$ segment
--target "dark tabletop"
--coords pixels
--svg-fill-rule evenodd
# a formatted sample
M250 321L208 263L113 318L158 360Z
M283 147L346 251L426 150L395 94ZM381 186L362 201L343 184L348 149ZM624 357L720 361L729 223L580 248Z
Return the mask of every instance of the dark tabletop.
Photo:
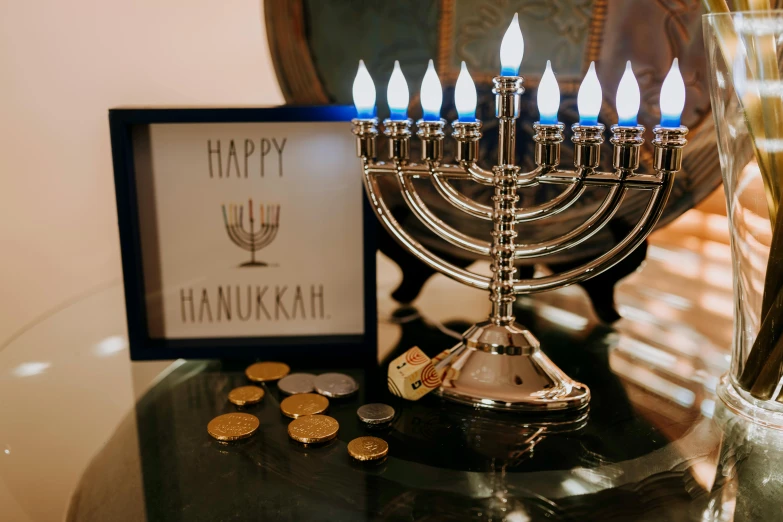
M126 419L86 471L71 508L69 520L132 521L353 520L629 520L697 521L727 489L725 472L715 481L719 454L736 459L737 447L749 455L747 425L719 406L713 420L659 395L634 389L610 369L609 356L619 339L616 330L598 324L584 337L537 318L536 313L523 307L519 313L536 331L552 359L577 380L590 383L594 397L587 412L546 418L478 411L449 403L431 395L415 403L396 399L385 388L385 363L368 368L341 368L360 383L360 392L349 399L332 400L328 413L341 423L338 437L327 444L307 447L288 439L286 428L289 420L278 411L281 394L274 383L267 384L263 403L244 410L260 418L260 430L248 440L229 444L216 442L206 433L206 424L216 415L238 410L226 400L231 388L248 383L243 372L246 362L186 362L167 375L140 400L134 413ZM393 315L403 327L398 346L383 359L387 361L409 346L413 337L432 355L454 342L447 333L461 324L432 325L411 308L400 308ZM383 462L359 465L348 456L346 446L354 437L367 434L382 437L390 444L389 457ZM381 401L393 405L398 413L391 425L378 431L363 427L355 412L361 404ZM737 444L721 449L721 439L726 425L732 426ZM307 366L306 361L290 361L294 370L328 371Z

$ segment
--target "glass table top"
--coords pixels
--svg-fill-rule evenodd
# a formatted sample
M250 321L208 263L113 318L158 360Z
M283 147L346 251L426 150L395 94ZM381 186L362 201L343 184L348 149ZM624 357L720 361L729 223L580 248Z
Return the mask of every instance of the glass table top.
M421 520L533 521L538 520L783 520L783 434L746 422L715 401L714 388L726 365L731 333L731 289L690 273L707 273L705 256L672 245L652 248L646 268L623 282L617 294L622 320L611 327L596 321L580 289L566 289L519 302L517 318L538 336L547 354L572 377L591 386L593 397L588 412L545 418L478 411L428 396L415 403L395 399L386 389L386 363L415 344L432 356L453 345L456 336L486 313L486 296L440 277L433 278L413 307L400 307L387 297L400 277L388 260L379 259L379 365L365 368L339 368L359 381L361 391L351 398L331 401L329 414L340 422L338 438L324 445L306 447L289 440L279 407L280 393L272 382L262 403L245 409L260 418L260 431L245 441L224 445L209 438L205 426L213 417L237 409L226 400L229 389L247 383L243 371L247 364L200 360L129 363L120 285L108 285L50 314L0 349L0 520L26 521ZM350 460L345 446L354 436L377 435L389 443L389 456L381 463L360 465ZM356 409L367 402L387 402L398 412L390 427L370 431L357 420ZM293 359L291 371L333 371Z

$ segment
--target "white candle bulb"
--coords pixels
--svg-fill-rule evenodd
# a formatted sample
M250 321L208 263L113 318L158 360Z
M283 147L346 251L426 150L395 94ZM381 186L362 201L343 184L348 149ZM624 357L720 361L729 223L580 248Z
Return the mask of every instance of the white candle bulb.
M443 95L441 83L435 70L433 60L429 60L428 67L422 81L420 96L423 113L423 119L426 121L436 121L440 119L440 114L442 103Z
M394 68L387 87L387 101L390 111L390 119L395 120L403 120L407 119L407 110L410 98L408 86L400 67L399 61L395 61Z
M524 42L518 19L518 14L515 13L513 18L502 40L500 50L501 72L501 76L518 76L519 70L524 52Z
M591 62L589 69L578 91L577 102L580 120L580 125L585 125L589 126L596 125L602 102L602 90L595 69L595 63Z
M618 124L621 126L637 126L637 117L640 106L640 91L639 86L632 69L631 62L627 61L625 72L621 78L618 87L616 99L616 108L618 115Z
M461 65L461 70L456 83L455 92L455 103L459 117L459 122L471 122L475 121L475 114L477 102L477 93L475 85L467 69L464 60Z
M558 121L557 116L560 103L560 92L559 87L551 66L551 63L548 59L545 71L542 77L537 90L537 102L539 113L539 123L547 125L555 125Z
M363 61L364 60L360 60L356 76L353 83L352 91L354 104L356 108L358 118L366 119L374 117L376 97L376 90L372 79Z
M661 124L662 127L680 127L680 119L685 103L685 85L679 69L678 59L674 58L671 68L662 85L660 96Z

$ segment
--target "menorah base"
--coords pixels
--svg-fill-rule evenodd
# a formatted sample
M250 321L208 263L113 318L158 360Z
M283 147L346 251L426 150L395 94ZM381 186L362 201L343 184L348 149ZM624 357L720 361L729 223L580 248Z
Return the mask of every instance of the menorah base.
M444 361L448 369L444 375L443 383L436 393L446 399L472 406L495 410L543 412L581 409L589 404L590 392L588 387L571 379L541 351L540 344L530 331L518 324L501 325L485 322L474 325L463 336L462 344L454 349Z
M269 264L265 262L253 261L249 261L239 265L239 267L264 267L269 266Z

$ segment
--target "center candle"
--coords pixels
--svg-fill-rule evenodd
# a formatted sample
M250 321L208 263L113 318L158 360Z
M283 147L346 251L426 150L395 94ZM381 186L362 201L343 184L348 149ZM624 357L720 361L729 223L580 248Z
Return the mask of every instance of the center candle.
M518 76L519 71L524 51L524 42L518 19L518 14L515 13L513 18L503 38L500 49L501 72L500 76Z

